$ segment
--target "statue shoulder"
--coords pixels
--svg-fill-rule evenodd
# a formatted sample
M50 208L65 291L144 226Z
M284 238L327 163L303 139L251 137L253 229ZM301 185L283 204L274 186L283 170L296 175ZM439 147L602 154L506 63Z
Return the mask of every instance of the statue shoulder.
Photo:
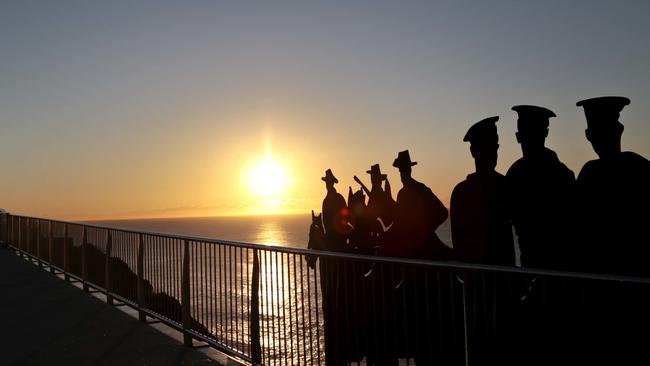
M506 173L506 176L508 179L517 178L525 168L525 162L524 157L520 158L512 164Z
M452 202L453 201L455 197L462 196L469 188L470 184L468 180L463 180L456 185L452 191L451 198Z
M584 180L584 179L589 177L599 170L600 161L597 159L586 162L585 164L584 164L578 176L578 180Z
M650 166L650 161L644 157L636 153L628 151L622 153L623 158L628 162L629 162L643 166Z

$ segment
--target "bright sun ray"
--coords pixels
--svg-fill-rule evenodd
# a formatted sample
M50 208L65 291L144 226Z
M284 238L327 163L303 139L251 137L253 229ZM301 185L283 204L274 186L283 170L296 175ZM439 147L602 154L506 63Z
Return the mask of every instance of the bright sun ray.
M250 191L254 195L266 198L282 196L286 191L288 184L288 180L287 171L284 166L270 156L266 156L265 158L252 166L248 173L247 179Z

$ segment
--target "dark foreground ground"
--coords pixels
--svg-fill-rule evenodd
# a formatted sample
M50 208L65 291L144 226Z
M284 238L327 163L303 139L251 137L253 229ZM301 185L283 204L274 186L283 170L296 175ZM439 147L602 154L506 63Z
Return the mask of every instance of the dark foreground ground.
M150 326L82 291L76 287L16 256L13 251L0 248L0 365L205 365L217 363L199 351L185 346Z

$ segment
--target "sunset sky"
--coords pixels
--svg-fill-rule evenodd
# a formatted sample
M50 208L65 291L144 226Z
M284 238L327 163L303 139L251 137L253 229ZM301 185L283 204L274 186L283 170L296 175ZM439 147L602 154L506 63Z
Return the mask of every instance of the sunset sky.
M499 115L500 148L498 170L503 173L522 154L515 139L516 113L509 108L522 103L548 107L559 116L552 120L547 143L576 174L585 162L596 157L584 136L586 124L577 100L604 95L623 95L632 100L619 119L626 126L622 146L650 158L650 1L539 1L441 2L374 1L324 2L155 1L4 1L0 7L0 206L14 213L69 219L193 216L317 212L326 191L320 178L329 167L339 179L338 190L345 195L355 173L369 184L367 169L377 162L388 175L395 195L401 185L397 170L390 165L399 151L409 149L415 162L414 177L428 185L447 206L452 188L474 169L464 134L471 124L488 116Z

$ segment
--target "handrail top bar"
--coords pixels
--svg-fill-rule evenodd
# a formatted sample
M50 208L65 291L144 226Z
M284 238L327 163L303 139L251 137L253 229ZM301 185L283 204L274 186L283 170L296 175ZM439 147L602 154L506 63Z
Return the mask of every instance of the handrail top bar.
M650 278L641 277L565 271L516 267L468 263L453 261L438 261L397 257L376 256L348 253L322 251L313 249L286 247L275 245L249 243L211 238L141 230L136 230L108 225L104 226L86 223L10 214L12 216L26 219L43 220L55 223L84 226L90 228L118 231L127 233L157 236L186 241L198 241L210 244L227 245L250 249L272 251L290 254L308 255L332 258L377 262L382 263L412 265L420 267L433 267L440 270L503 273L563 278L568 278L594 280L614 282L624 282L644 284L650 284Z

